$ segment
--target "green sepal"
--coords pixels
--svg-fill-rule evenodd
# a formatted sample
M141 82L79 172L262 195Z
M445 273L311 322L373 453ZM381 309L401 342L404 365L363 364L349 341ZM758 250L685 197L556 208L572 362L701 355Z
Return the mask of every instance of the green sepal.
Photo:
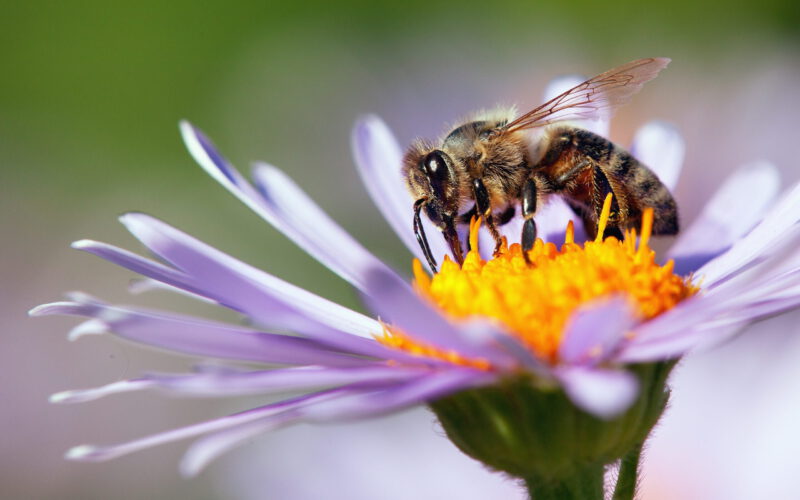
M545 489L556 491L576 482L596 482L598 469L601 477L605 466L622 458L642 444L663 412L668 399L666 380L675 362L660 362L628 366L640 381L640 392L632 406L622 414L610 420L603 420L576 407L558 386L544 384L530 375L520 375L487 387L468 390L437 400L430 405L451 441L465 453L493 469L524 480L530 489L538 483Z

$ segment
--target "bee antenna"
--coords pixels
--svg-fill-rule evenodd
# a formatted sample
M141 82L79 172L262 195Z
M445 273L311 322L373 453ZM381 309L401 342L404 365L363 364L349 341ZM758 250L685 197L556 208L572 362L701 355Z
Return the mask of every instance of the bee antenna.
M423 206L427 205L428 199L422 198L415 201L414 206L414 218L413 227L416 238L431 269L434 274L438 272L436 262L433 256L420 219L420 212Z

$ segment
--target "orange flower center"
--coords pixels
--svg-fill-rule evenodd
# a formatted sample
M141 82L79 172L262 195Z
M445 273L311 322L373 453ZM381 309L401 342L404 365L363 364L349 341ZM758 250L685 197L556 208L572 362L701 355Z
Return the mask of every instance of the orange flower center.
M604 240L600 237L581 245L575 243L572 221L567 226L564 243L559 250L554 244L537 239L526 261L519 243L508 246L506 241L490 261L483 260L477 250L480 220L473 220L470 226L470 249L462 266L445 257L440 272L431 277L426 274L418 260L413 263L416 290L455 320L479 316L497 320L541 358L554 363L558 361L558 350L570 317L580 306L604 297L621 294L627 297L640 320L650 319L668 310L698 291L687 279L674 274L672 260L661 266L655 262L655 252L648 247L654 213L648 209L643 215L641 236L637 247L635 230L628 230L624 242L610 236ZM417 342L406 334L387 325L379 342L422 356L434 357L483 369L492 368L483 360L464 359L456 354ZM609 219L611 198L609 194L598 225L598 234L602 235Z

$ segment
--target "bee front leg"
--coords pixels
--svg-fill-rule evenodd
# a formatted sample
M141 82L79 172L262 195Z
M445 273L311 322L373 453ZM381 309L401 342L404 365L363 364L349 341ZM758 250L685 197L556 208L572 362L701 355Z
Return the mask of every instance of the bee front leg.
M480 178L473 179L473 190L478 214L483 217L490 232L495 242L495 247L494 252L497 253L502 245L502 238L495 224L492 212L489 194L485 186Z

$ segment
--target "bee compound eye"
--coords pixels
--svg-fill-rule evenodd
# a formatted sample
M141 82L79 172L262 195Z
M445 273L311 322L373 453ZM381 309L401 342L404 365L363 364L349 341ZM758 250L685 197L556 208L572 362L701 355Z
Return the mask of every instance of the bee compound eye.
M426 173L432 182L444 182L448 177L448 167L442 152L435 150L428 154L423 161L423 165Z
M428 154L423 161L423 167L430 183L433 194L440 202L445 202L447 195L447 187L450 177L449 167L445 160L443 151L435 150Z

